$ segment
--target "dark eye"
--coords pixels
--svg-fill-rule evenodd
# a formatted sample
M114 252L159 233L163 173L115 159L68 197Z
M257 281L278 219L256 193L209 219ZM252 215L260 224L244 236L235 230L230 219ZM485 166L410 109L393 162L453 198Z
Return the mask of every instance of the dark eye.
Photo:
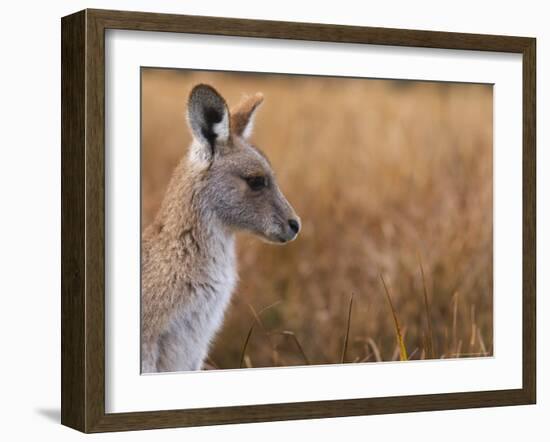
M256 191L262 190L262 189L267 187L268 185L268 178L264 176L252 176L254 177L249 177L245 178L245 179L251 190Z

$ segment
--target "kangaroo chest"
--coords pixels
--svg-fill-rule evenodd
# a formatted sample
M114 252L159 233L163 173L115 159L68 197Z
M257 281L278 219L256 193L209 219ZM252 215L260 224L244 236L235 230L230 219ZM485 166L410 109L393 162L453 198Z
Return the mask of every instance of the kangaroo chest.
M187 281L183 284L181 296L184 300L173 313L167 329L160 340L159 368L170 371L196 370L201 368L204 360L207 356L210 343L222 325L225 311L228 305L236 283L236 274L234 248L231 243L231 246L216 250L217 254L210 264L201 269L199 278L194 281Z

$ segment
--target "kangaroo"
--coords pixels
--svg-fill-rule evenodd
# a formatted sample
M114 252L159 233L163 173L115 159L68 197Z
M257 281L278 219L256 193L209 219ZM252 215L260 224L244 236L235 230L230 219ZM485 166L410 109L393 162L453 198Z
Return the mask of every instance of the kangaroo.
M271 243L285 243L295 239L300 229L300 220L278 187L269 161L263 152L250 143L255 113L264 99L260 93L245 100L230 111L223 97L211 85L199 84L192 89L187 104L187 120L193 138L188 153L178 164L172 176L160 208L153 222L142 233L141 366L143 373L197 370L202 368L211 341L221 327L226 309L237 280L235 249L235 232L248 231Z

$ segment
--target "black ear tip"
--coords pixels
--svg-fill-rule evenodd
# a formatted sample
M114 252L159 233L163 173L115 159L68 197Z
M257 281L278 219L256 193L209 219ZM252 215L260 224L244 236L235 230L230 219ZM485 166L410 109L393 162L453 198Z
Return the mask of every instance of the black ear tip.
M223 97L212 86L205 84L198 84L191 91L188 102L188 108L191 113L203 114L206 113L212 114L214 112L220 117L215 122L221 120L223 114L228 111L227 105ZM213 118L206 118L210 120Z
M188 121L194 136L206 142L213 148L217 139L220 138L226 139L229 134L229 111L226 103L222 96L211 86L206 84L197 84L191 91L188 102ZM215 125L224 121L226 122L220 127L215 127Z
M198 99L213 99L220 100L225 103L222 97L215 88L210 85L201 83L193 87L190 94L189 99L190 102L194 101Z
M210 85L203 83L201 83L194 86L191 92L191 96L192 95L195 93L199 93L204 91L207 92L216 92L216 90Z
M221 95L211 86L207 84L198 84L191 91L188 102L188 106L190 113L195 113L203 116L201 117L209 122L217 123L222 120L224 114L227 110L227 104Z

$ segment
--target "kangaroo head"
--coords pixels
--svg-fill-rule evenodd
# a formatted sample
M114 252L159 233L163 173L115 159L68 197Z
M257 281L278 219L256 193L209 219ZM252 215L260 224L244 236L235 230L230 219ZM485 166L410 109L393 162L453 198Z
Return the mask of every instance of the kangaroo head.
M202 172L197 196L201 209L213 214L225 226L231 229L249 231L270 242L284 243L295 239L300 229L300 220L278 186L272 169L268 159L259 149L251 144L249 140L252 131L254 115L263 100L262 94L258 94L242 102L230 112L225 101L217 91L210 86L202 84L194 87L188 100L188 120L193 138L189 154L189 160L193 167L199 168Z

